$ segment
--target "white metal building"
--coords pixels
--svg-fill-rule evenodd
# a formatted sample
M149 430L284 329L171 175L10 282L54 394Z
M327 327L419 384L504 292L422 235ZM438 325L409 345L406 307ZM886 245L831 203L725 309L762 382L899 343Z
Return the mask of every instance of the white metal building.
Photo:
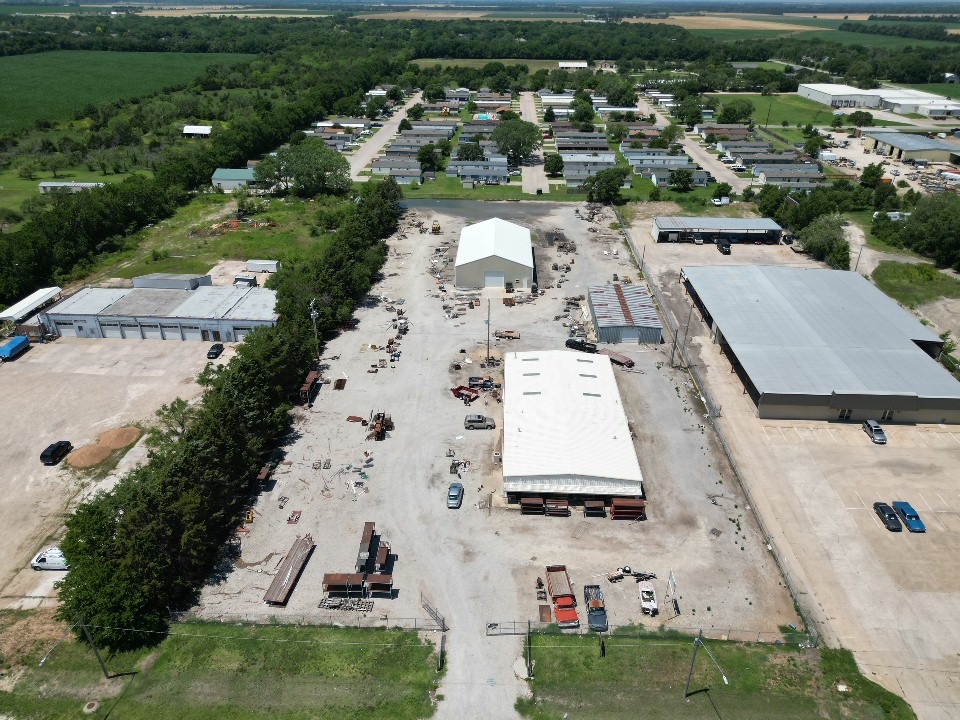
M275 291L263 288L217 287L202 285L194 290L142 288L125 289L105 288L85 288L40 313L39 318L49 333L87 338L111 338L222 341L240 341L256 326L275 325L277 320Z
M16 324L28 318L37 310L60 296L63 288L57 287L49 287L40 289L0 312L0 323L8 321Z
M686 287L711 331L711 339L719 345L756 405L761 418L898 421L928 423L960 423L960 383L934 359L942 352L944 341L857 272L780 266L747 265L743 266L682 267Z
M495 218L462 228L455 264L456 287L486 287L503 288L509 282L516 288L530 288L534 281L534 263L530 229L498 218Z
M561 350L505 353L503 442L502 465L505 491L511 500L518 500L521 495L557 495L586 497L643 496L642 475L610 359L602 355Z
M184 125L182 132L183 136L188 137L209 137L212 131L212 125L189 125Z

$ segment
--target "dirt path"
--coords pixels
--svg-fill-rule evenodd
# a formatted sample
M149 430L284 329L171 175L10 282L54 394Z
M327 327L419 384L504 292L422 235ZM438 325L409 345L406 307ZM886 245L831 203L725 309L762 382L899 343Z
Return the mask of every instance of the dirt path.
M399 125L402 119L406 118L408 108L422 100L422 93L416 93L384 123L377 133L364 143L348 158L351 172L351 178L356 181L364 181L370 177L358 174L367 167L384 146L394 138L399 131Z

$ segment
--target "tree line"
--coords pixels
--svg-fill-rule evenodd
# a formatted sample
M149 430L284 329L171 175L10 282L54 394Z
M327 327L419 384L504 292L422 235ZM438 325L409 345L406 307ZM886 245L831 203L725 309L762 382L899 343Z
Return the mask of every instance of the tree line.
M909 24L875 24L847 22L842 24L837 28L841 31L899 37L914 39L931 40L946 42L960 42L960 36L948 33L945 26L926 23L922 24L917 23Z
M237 355L225 366L208 365L197 380L206 390L195 407L178 401L158 411L164 430L154 434L149 462L126 474L113 488L80 505L66 521L67 532L61 546L72 567L60 584L58 616L71 623L81 613L98 642L114 651L157 643L168 626L170 610L190 605L223 557L223 548L240 523L258 470L289 428L289 400L315 357L310 310L315 307L318 332L326 335L349 318L372 285L387 255L383 239L394 231L401 213L401 191L392 179L365 184L355 197L344 197L337 202L340 224L328 242L287 263L269 283L277 292L278 325L254 329L238 347Z

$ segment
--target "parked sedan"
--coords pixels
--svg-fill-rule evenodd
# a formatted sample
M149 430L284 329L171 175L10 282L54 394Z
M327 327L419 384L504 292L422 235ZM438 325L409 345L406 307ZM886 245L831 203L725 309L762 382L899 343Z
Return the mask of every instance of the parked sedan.
M214 343L208 351L207 356L208 359L215 359L219 357L224 351L224 345L221 343Z
M907 501L896 501L892 503L892 507L910 532L924 533L926 529L916 510Z
M464 488L462 484L458 482L454 482L449 486L447 500L447 505L449 509L457 509L461 506L464 495Z
M873 506L876 513L881 520L888 531L895 532L902 532L902 525L900 519L891 507L887 504L883 502L875 502Z

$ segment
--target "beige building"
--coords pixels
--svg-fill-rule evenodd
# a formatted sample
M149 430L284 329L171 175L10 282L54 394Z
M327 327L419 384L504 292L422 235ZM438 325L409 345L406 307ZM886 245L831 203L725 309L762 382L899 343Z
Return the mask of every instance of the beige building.
M510 282L517 289L530 288L534 281L534 262L530 230L521 226L498 218L489 220L465 227L461 232L455 265L455 286L466 288L482 288L486 287L503 288Z

